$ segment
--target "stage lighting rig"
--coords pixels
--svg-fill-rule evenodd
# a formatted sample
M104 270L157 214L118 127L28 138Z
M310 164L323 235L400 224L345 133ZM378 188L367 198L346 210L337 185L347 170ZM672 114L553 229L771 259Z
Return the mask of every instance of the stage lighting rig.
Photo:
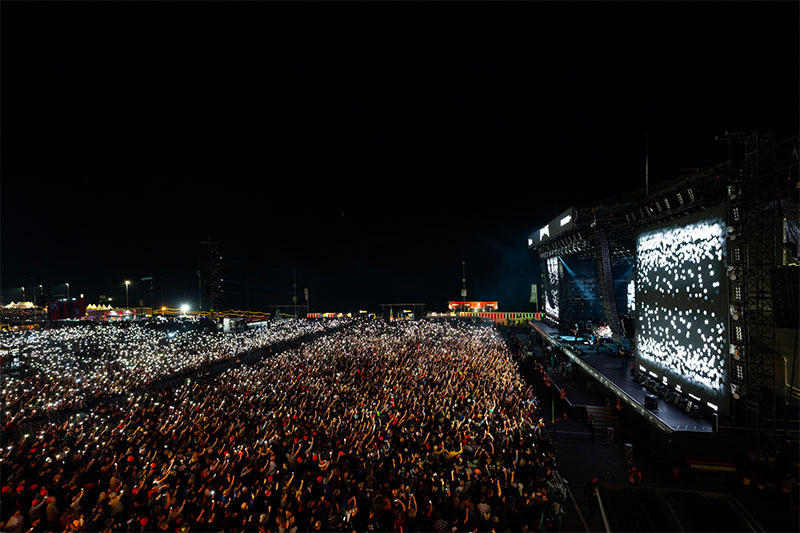
M731 393L734 399L738 400L739 398L740 400L740 394L743 392L741 387L737 384L733 383L731 385Z
M737 324L732 327L733 335L732 342L740 343L744 343L744 328L742 324Z
M744 286L740 283L732 284L731 297L734 301L742 303L744 299Z
M727 268L727 274L731 281L735 281L740 278L741 278L742 274L742 270L739 266L729 265Z
M745 351L745 347L734 344L730 344L730 352L734 360L739 361L744 357Z
M730 251L729 256L731 262L735 264L741 264L743 259L742 246L738 244L730 247Z

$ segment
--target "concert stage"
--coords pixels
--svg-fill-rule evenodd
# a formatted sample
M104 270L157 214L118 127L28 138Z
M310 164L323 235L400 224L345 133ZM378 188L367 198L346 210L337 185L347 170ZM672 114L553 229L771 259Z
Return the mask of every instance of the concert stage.
M664 432L670 434L677 432L714 433L712 423L703 418L694 418L674 405L668 403L659 398L657 409L652 410L645 407L645 395L648 391L633 379L630 370L631 358L626 368L622 369L620 356L612 353L611 349L603 347L598 354L592 347L579 341L576 346L572 336L560 336L557 330L540 321L532 321L533 330L539 333L546 343L556 346L569 358L572 363L578 366L586 373L602 384L627 405Z

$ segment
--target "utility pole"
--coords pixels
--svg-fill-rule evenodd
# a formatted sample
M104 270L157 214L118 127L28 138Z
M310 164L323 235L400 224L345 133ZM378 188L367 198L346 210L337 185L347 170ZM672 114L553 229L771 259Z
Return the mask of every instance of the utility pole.
M462 313L466 308L466 300L467 292L465 282L466 284L465 269L465 261L462 261L462 288L461 292L462 298Z
M293 267L293 296L294 316L295 320L297 317L297 306L296 285L296 269L297 268Z
M208 244L207 275L206 283L209 289L209 310L213 311L219 311L217 303L222 304L222 302L218 302L218 298L222 293L221 278L222 262L222 258L220 250L220 243L209 239L209 241L201 241L201 244Z
M202 311L202 283L201 270L199 267L197 271L198 283L198 311Z

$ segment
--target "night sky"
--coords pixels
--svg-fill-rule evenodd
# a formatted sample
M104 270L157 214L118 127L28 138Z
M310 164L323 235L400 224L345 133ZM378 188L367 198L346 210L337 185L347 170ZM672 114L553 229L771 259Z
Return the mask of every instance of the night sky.
M645 144L649 152L652 183L682 175L681 169L722 162L728 151L713 138L727 130L773 128L780 140L798 132L798 3L411 3L87 3L2 2L2 218L0 259L3 302L20 299L22 285L44 284L53 296L84 293L91 303L101 294L124 300L124 279L132 279L131 303L149 299L149 285L136 280L154 274L156 304L197 303L197 269L205 240L221 242L226 307L256 309L292 301L292 267L296 268L298 300L308 286L312 311L378 310L379 303L423 302L432 310L445 310L447 301L460 299L461 261L466 261L468 299L500 301L500 310L530 311L530 284L538 280L538 265L526 246L526 236L571 205L590 206L609 196L643 186Z

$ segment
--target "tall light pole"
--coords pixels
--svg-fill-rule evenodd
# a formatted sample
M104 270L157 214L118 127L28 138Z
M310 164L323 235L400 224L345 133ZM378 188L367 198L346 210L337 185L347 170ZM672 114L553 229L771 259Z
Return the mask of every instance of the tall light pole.
M296 285L296 268L293 267L293 295L294 315L295 320L297 317L297 306Z
M128 297L129 291L129 286L131 282L129 280L125 280L126 298L126 308L129 307L129 301Z
M68 282L66 282L65 285L66 285L67 293L67 300L69 303L70 299L70 290L69 292L70 286Z
M461 292L462 298L462 311L466 311L466 297L467 293L465 284L466 280L465 273L465 261L462 261L462 288Z
M25 299L25 287L23 286L21 286L22 296L22 300L24 303Z

